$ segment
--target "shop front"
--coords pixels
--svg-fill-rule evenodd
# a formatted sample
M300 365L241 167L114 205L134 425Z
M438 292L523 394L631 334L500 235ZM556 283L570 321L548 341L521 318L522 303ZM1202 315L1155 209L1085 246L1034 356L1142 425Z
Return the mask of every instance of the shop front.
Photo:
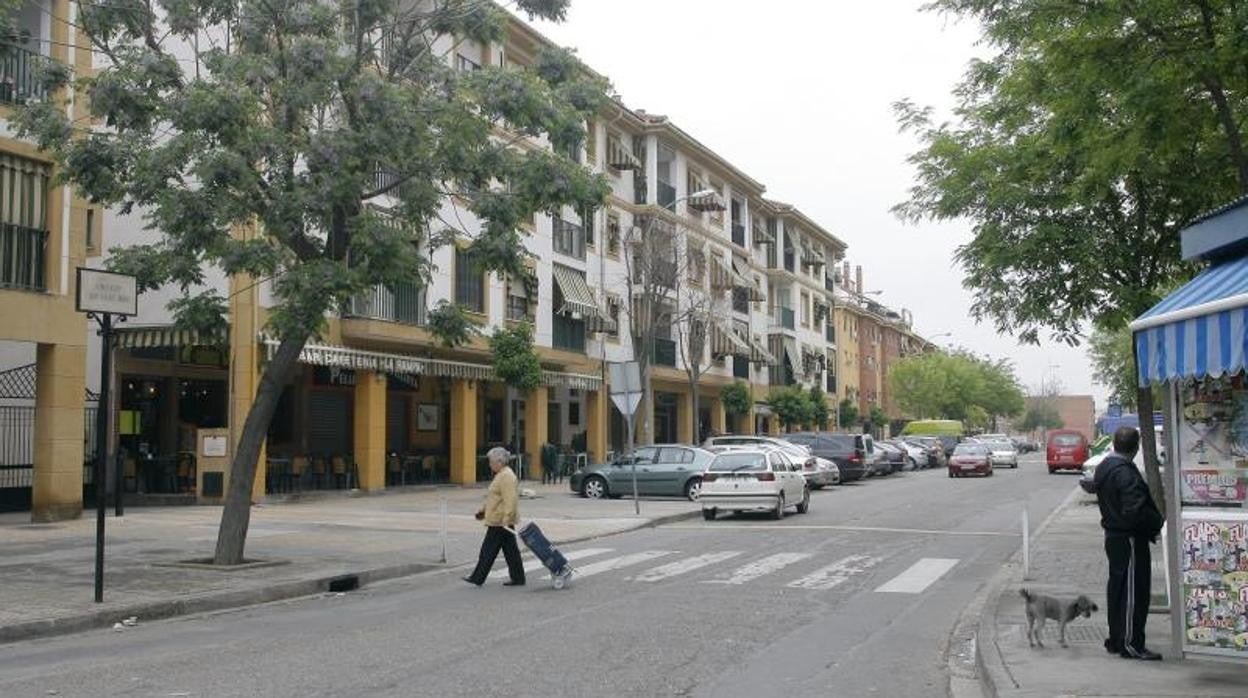
M1242 201L1194 223L1182 232L1184 258L1210 262L1206 270L1132 323L1141 386L1163 386L1167 460L1163 472L1167 490L1167 548L1174 649L1186 656L1248 662L1248 378L1248 201Z

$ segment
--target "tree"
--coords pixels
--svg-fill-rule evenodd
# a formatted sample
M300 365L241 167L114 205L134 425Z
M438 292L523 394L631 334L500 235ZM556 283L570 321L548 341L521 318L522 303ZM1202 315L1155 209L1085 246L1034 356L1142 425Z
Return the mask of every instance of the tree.
M857 423L859 414L859 410L854 401L847 399L843 399L839 404L838 408L839 416L839 423L841 428L847 428Z
M1248 44L1243 43L1242 11L1233 1L1094 3L1045 0L1019 0L1006 11L995 0L936 0L932 8L979 19L987 42L997 50L991 60L974 62L957 90L956 124L932 124L930 111L902 102L897 108L903 127L916 131L924 147L911 158L918 180L898 212L907 219L966 219L972 223L974 238L958 250L957 259L967 273L964 284L975 293L972 315L993 320L999 331L1035 343L1042 332L1072 344L1081 342L1087 322L1111 331L1120 328L1156 303L1158 286L1185 273L1177 251L1179 227L1199 213L1248 191L1248 164L1242 137L1248 82ZM1144 429L1142 441L1149 484L1158 503L1164 503L1153 433ZM1136 390L1139 410L1152 412L1151 391Z
M872 404L870 409L864 420L864 426L869 426L873 432L881 428L889 422L887 414L880 406Z
M752 396L747 385L741 382L734 382L721 389L720 399L730 424L735 425L744 417L750 414L753 405ZM729 430L735 432L735 428Z
M1094 381L1108 389L1110 401L1119 405L1126 411L1136 411L1138 391L1132 335L1128 328L1124 327L1113 331L1098 329L1091 333L1088 344L1088 349ZM1159 386L1154 386L1151 391L1154 406L1160 404L1162 390Z
M977 357L967 352L933 352L907 357L895 363L890 371L890 388L902 409L919 418L967 419L973 407L988 415L988 422L995 427L996 418L1002 416L1011 417L1021 413L1024 407L1024 395L1009 361Z
M453 71L446 56L459 41L491 42L504 37L508 17L486 0L323 2L300 0L190 1L164 4L79 3L77 38L107 60L95 73L72 75L68 66L50 65L41 76L50 99L31 102L20 114L21 131L54 156L64 175L94 202L144 214L151 241L113 254L114 267L139 274L144 289L172 283L190 298L174 309L221 321L225 303L215 289L200 292L208 266L273 287L267 328L281 343L263 369L259 388L236 442L214 561L237 565L243 558L257 458L280 394L306 341L322 329L327 312L340 309L355 295L380 284L427 283L431 252L459 237L483 272L520 273L523 269L521 225L539 211L600 206L608 184L557 151L516 147L512 141L545 136L558 146L576 146L584 137L584 122L604 104L606 87L565 50L540 50L530 68ZM65 115L58 94L80 89L103 128L88 130ZM516 0L520 11L559 21L569 0ZM443 206L466 207L481 224L477 231L441 220ZM514 139L496 138L499 126L516 135Z
M824 391L817 385L813 385L810 390L809 395L811 418L810 420L816 430L823 430L827 428L827 424L830 418L830 410L825 398Z
M489 339L489 345L495 373L499 379L525 397L541 386L542 370L539 356L533 347L533 332L531 324L525 322L509 327L501 327L496 329ZM513 452L520 454L519 413L513 410Z
M1031 432L1037 430L1058 429L1063 427L1064 423L1056 409L1048 402L1038 401L1028 407L1019 428L1026 432Z
M712 333L718 332L718 318L730 315L722 291L708 285L705 251L692 248L688 239L682 244L678 243L674 259L676 266L674 295L678 309L675 314L674 325L691 396L691 409L692 431L695 441L700 441L700 379L704 371L710 367L710 357L714 348L711 344Z
M812 407L809 396L800 386L786 386L782 388L773 389L769 399L769 404L782 426L789 430L794 426L799 426L811 422Z
M942 352L933 352L906 357L892 364L888 377L892 394L899 407L909 415L921 419L945 416L949 376L945 366L949 358Z

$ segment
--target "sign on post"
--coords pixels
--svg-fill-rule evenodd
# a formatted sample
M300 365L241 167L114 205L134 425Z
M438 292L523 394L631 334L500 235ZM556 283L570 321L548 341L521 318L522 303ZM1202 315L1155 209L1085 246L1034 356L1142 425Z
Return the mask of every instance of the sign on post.
M129 316L137 315L137 279L133 276L102 270L78 267L77 272L76 308L79 312L94 313L105 313L114 315Z
M640 509L636 475L636 463L632 456L634 436L634 416L643 396L643 389L638 362L612 363L608 365L610 382L609 393L614 403L626 419L627 431L626 457L631 464L635 513L639 515Z

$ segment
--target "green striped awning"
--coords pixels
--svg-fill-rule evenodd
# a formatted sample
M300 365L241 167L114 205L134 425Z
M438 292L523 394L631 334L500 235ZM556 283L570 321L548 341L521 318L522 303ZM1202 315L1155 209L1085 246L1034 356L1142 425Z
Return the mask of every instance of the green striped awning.
M121 327L116 330L116 346L120 348L145 348L199 346L220 346L228 344L228 327L223 327L218 330L204 331L179 328L172 325L162 325L158 326L134 327Z

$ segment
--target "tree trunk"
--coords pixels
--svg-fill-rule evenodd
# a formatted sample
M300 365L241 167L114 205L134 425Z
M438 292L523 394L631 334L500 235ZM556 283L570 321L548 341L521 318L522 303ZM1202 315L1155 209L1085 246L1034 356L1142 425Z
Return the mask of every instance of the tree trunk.
M1144 459L1146 480L1158 510L1164 514L1166 510L1164 483L1161 477L1157 455L1156 440L1156 433L1153 422L1154 405L1152 387L1140 386L1138 355L1137 347L1133 337L1132 344L1133 365L1137 389L1137 411L1140 430L1140 446Z
M284 387L307 340L306 336L283 339L273 359L265 366L255 400L248 413L231 463L229 483L220 525L213 563L219 565L236 565L242 563L250 515L252 493L260 450L266 438L270 422Z
M701 434L699 429L700 415L700 396L698 388L698 381L700 377L698 371L692 374L691 389L691 403L692 423L693 429L691 433L694 445L700 445L701 441Z

